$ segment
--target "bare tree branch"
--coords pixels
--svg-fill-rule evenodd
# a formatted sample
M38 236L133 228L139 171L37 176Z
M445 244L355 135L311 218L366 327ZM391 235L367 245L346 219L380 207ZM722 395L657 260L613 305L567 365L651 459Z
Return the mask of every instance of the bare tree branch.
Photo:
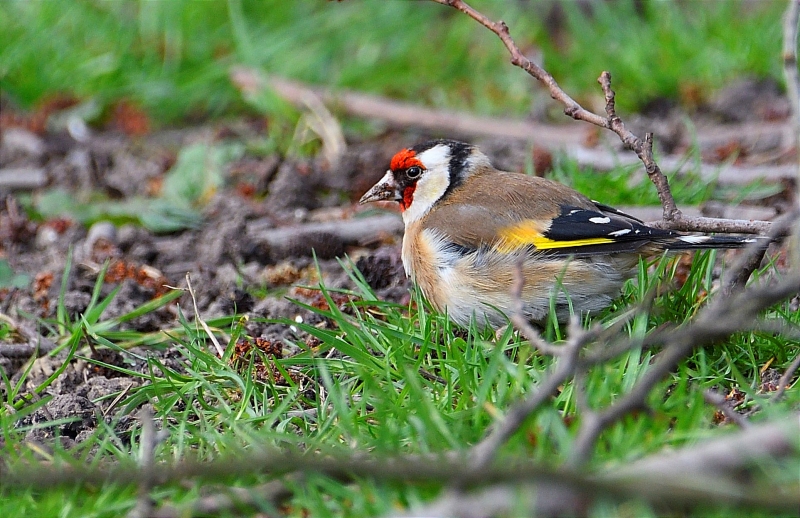
M777 401L782 397L790 383L793 376L800 366L800 354L799 352L781 377L779 381L778 387L771 399L771 401Z
M800 271L790 272L779 284L748 289L728 297L717 297L686 326L667 332L654 332L648 340L664 343L664 349L650 368L630 391L598 414L596 419L584 420L579 429L569 464L575 466L585 463L589 458L596 441L602 431L629 413L644 407L647 396L657 383L673 369L678 362L696 348L724 338L737 331L747 329L757 317L758 312L784 299L800 290Z
M726 282L722 288L723 295L727 295L736 290L744 288L747 282L750 278L752 274L760 265L769 247L770 241L763 243L757 243L752 253L746 253L746 257L741 263L741 267L733 270L739 272L735 275L730 275L726 277Z
M470 450L470 468L475 472L481 472L493 461L497 452L507 440L517 432L528 418L543 404L556 394L560 386L571 377L575 375L579 362L579 355L584 345L603 331L598 327L586 332L581 326L577 317L573 316L570 321L568 342L562 346L555 346L545 341L529 323L523 311L522 289L524 285L524 277L522 263L518 263L515 270L514 281L511 294L514 301L514 311L510 317L512 322L526 339L543 354L556 357L556 363L551 369L549 374L529 396L510 408L489 434Z
M744 220L712 218L700 217L693 218L685 218L674 220L665 220L652 222L648 222L648 225L657 228L688 232L721 232L732 233L765 234L770 230L772 223L764 221Z
M785 420L751 426L746 430L679 449L654 454L595 475L594 480L617 482L616 491L637 487L633 494L646 501L662 512L675 511L682 513L697 505L707 505L714 501L723 506L739 506L743 495L754 496L751 489L739 480L743 471L770 458L779 461L796 452L800 433L800 416L793 415ZM424 506L396 516L445 516L462 517L491 516L520 513L538 516L566 516L585 515L594 500L589 491L560 484L534 483L521 479L515 484L491 485L472 492L461 490L446 491L438 498ZM789 496L784 488L771 488L778 498Z
M565 114L577 120L581 120L612 131L617 134L625 146L635 152L644 165L649 178L654 182L663 205L663 220L668 221L681 220L681 214L676 205L669 189L668 182L653 157L652 134L648 134L643 141L627 129L615 111L614 93L611 87L611 74L604 71L598 79L605 95L607 116L603 117L585 109L565 92L548 72L528 59L521 51L511 37L507 25L502 21L494 22L461 0L431 0L457 9L480 23L499 37L511 55L511 63L521 68L548 88L551 97L563 105Z
M251 448L236 455L228 454L207 462L187 460L174 463L155 464L147 471L144 466L116 465L95 466L76 463L72 465L44 463L19 465L11 469L0 463L0 473L5 487L32 486L41 491L50 487L86 483L101 485L114 484L140 484L144 479L155 485L197 478L212 480L243 475L318 472L345 482L364 477L381 481L402 481L406 483L449 483L464 489L504 484L534 483L539 488L557 489L563 495L577 495L583 500L621 501L636 497L668 509L700 507L711 504L740 506L785 512L796 508L800 494L795 486L783 487L778 492L773 487L744 489L740 486L723 486L716 483L731 478L750 466L768 459L784 459L788 454L797 453L797 438L800 434L800 416L792 415L789 419L759 425L728 436L707 441L666 454L657 454L603 473L591 474L544 466L521 459L477 472L470 469L470 457L415 456L410 454L395 458L351 453L332 456L312 452L304 454L285 450ZM200 512L226 509L231 502L220 495L212 495L211 499L197 502L190 507ZM286 495L286 490L279 481L254 488L266 499L276 501ZM231 501L241 497L245 504L256 501L257 494L246 495L237 491L230 495ZM174 516L173 508L167 507L163 512L156 511L155 516ZM697 484L695 476L708 476L707 483ZM692 476L692 484L687 484L687 476ZM567 509L574 502L564 501Z
M346 245L361 244L379 241L385 237L402 233L403 223L399 216L391 214L323 222L312 222L295 225L273 228L271 222L267 220L256 220L248 224L246 231L248 240L253 243L262 244L274 255L280 257L292 251L297 253L305 248L309 256L311 255L311 243L319 242L322 235L326 241L340 242Z
M467 137L496 137L527 141L549 149L561 149L580 164L603 170L607 170L640 162L636 156L619 155L605 148L588 148L583 146L589 132L582 132L573 124L552 124L509 118L478 116L468 113L442 110L365 93L346 90L330 90L271 75L261 79L256 71L238 68L231 73L234 83L245 82L252 85L246 88L270 88L287 101L302 107L302 99L308 94L316 95L326 103L353 116L381 120L398 127L415 127ZM701 178L721 184L742 185L758 180L778 181L794 177L796 167L784 165L738 165L731 163L694 163L681 156L664 156L659 160L661 169L678 173L690 171L699 174ZM759 123L731 124L708 127L684 145L697 144L703 149L712 149L743 139L755 142L780 141L788 127L774 122L768 124Z
M574 375L577 364L578 354L583 341L575 340L565 345L563 354L559 355L549 373L539 384L530 395L510 408L489 434L472 448L470 452L470 469L476 472L481 472L493 461L496 454L506 441L518 431L527 419L542 405L558 392L560 386Z
M248 82L259 81L259 86L272 88L279 96L294 104L301 105L306 93L313 93L335 109L339 109L354 116L382 120L393 126L423 128L435 131L445 131L454 135L500 137L524 140L531 140L535 137L537 144L547 147L558 147L566 145L577 145L586 139L587 135L578 130L575 125L555 125L526 120L480 116L452 111L440 110L370 94L345 90L334 91L310 86L300 82L272 75L268 78L259 78L256 71L240 68L232 72L234 84L246 79Z
M615 93L611 87L611 74L607 71L603 71L598 79L605 96L608 127L618 135L629 149L634 150L644 165L647 175L656 187L663 209L663 220L669 222L681 219L681 214L675 202L667 179L653 158L653 133L646 133L643 145L632 133L626 130L624 124L615 111Z
M685 475L695 477L702 475L717 477L728 477L736 475L739 471L758 459L770 457L779 459L797 451L800 434L800 416L793 414L781 420L753 425L744 430L717 438L703 441L695 445L680 449L652 455L632 462L613 471L607 478L612 480L657 477L679 477Z

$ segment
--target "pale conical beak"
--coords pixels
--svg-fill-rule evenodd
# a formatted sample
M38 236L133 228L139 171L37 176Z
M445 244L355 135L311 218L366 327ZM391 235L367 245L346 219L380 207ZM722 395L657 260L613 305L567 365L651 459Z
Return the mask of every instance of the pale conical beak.
M387 171L383 178L361 197L358 203L362 204L376 201L393 200L397 201L402 200L402 196L394 179L394 177L391 171Z

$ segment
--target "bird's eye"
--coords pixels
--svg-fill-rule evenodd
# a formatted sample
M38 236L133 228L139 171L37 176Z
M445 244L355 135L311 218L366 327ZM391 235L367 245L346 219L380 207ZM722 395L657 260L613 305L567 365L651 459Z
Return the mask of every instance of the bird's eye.
M417 166L410 166L406 171L406 175L411 179L415 179L419 177L422 173L423 171L421 167Z

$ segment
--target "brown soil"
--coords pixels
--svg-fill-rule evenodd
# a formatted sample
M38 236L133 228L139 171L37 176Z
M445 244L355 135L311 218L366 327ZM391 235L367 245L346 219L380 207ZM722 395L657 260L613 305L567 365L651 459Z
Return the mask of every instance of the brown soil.
M95 191L119 200L155 194L179 150L188 143L256 139L259 128L245 122L197 129L161 132L137 139L110 132L95 135L80 143L65 133L34 133L14 127L0 149L0 170L45 171L46 182L34 188L9 193L0 200L0 259L6 259L15 273L29 276L28 287L0 289L0 313L9 316L12 332L0 340L0 370L13 381L18 380L32 360L20 397L50 400L19 425L32 425L67 418L79 418L61 426L36 428L27 439L46 442L57 434L67 447L92 433L99 417L124 428L130 421L113 397L141 384L142 380L80 359L73 359L62 374L40 395L32 391L65 362L66 350L51 357L44 353L56 347L44 323L55 321L62 280L70 252L73 256L62 304L73 321L87 310L102 265L109 260L100 298L121 287L101 316L101 321L119 316L171 291L169 286L185 287L188 273L195 293L196 309L203 319L248 314L247 336L264 344L307 339L288 325L256 322L257 317L273 319L302 317L304 323L319 323L323 319L293 303L290 298L319 306L320 292L299 287L318 285L321 276L328 288L355 288L337 258L347 253L382 299L408 303L408 286L399 257L399 236L395 230L362 238L342 237L335 231L302 234L302 239L287 240L284 246L271 246L259 236L280 227L353 220L361 210L350 203L381 176L398 141L393 138L352 146L334 168L320 160L248 156L227 165L227 183L202 207L203 223L196 228L158 235L134 224L114 225L102 220L87 227L66 216L45 221L32 221L23 209L25 196L59 187L76 196ZM80 351L106 363L142 373L148 366L136 356L153 356L180 370L182 359L173 349L134 348L129 356L101 348ZM178 326L178 308L190 317L194 304L188 292L159 310L124 323L120 328L146 332ZM0 398L8 388L0 383Z

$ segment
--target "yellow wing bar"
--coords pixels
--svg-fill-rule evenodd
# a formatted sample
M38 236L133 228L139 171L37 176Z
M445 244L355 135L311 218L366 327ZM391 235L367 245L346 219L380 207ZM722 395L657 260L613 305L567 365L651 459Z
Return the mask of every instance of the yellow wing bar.
M541 250L575 247L613 243L613 239L605 237L589 238L570 240L555 240L548 238L543 235L545 228L538 222L531 220L526 220L511 226L502 228L498 233L499 241L495 248L501 253L509 253L523 247L532 246Z

